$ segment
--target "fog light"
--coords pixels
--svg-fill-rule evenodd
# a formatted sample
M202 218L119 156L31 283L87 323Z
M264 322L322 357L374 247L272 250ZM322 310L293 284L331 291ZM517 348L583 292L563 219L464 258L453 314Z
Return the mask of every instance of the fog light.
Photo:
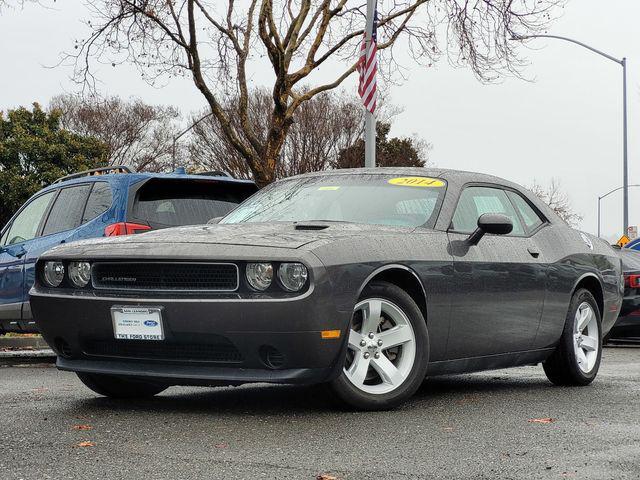
M64 276L65 269L62 262L52 261L47 261L44 265L44 272L43 279L46 286L51 287L58 287L62 283Z
M266 290L271 285L273 277L273 267L271 263L248 263L246 267L246 278L251 287L257 290L262 291Z
M287 290L292 292L299 291L306 283L308 276L307 268L302 263L282 263L278 270L278 277L283 287Z
M86 262L71 262L69 265L69 279L73 285L79 288L83 288L88 285L91 278L91 267L90 263Z

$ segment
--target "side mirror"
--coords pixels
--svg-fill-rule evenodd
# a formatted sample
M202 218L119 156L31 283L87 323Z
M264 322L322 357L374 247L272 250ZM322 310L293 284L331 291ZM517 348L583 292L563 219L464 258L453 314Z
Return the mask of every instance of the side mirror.
M23 257L27 252L23 246L21 245L11 245L0 248L0 253L6 253L18 259Z
M470 245L476 245L485 234L505 235L511 233L513 229L513 224L510 218L503 214L485 213L478 218L477 225L477 229L468 237L467 242Z
M211 219L206 223L208 224L218 224L222 218L225 218L222 216L218 216L220 217L215 217Z

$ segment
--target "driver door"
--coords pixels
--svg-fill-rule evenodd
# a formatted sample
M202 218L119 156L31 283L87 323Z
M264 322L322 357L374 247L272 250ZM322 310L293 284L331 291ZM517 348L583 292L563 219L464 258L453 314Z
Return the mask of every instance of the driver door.
M497 186L466 186L461 195L452 220L449 235L450 246L454 259L454 289L457 293L453 297L449 340L447 355L448 359L466 358L493 355L527 350L533 344L541 318L546 282L546 271L534 239L530 237L505 190ZM513 221L513 232L508 235L485 235L477 245L469 246L465 241L470 233L476 229L478 217L485 213L498 213L506 215Z
M21 320L23 302L25 301L24 294L24 270L25 258L37 236L42 222L56 191L51 191L34 198L22 207L18 214L14 217L9 226L2 235L2 248L0 255L0 320L6 326L15 327L16 322Z

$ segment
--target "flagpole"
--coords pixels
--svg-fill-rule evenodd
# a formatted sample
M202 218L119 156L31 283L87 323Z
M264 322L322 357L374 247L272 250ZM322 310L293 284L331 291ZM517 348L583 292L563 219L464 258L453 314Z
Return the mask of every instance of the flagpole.
M375 116L365 108L365 167L376 167L376 151L375 147L376 139L376 127ZM372 37L373 26L376 4L376 0L367 0L366 23L366 51L368 51L371 43Z

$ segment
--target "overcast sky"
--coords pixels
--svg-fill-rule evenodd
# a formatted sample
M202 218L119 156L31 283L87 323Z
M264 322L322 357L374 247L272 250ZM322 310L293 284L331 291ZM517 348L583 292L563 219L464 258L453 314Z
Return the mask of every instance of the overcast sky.
M431 161L438 166L491 173L528 186L535 180L546 185L553 176L560 180L576 211L584 217L580 228L596 233L597 196L622 185L622 84L621 67L575 45L555 40L537 40L522 52L530 63L523 73L534 82L511 78L489 85L479 83L468 69L450 67L445 58L431 68L413 67L407 71L408 80L391 89L391 100L404 110L395 120L392 135L417 135L432 143ZM57 63L60 52L72 50L73 40L87 33L82 21L87 12L79 0L58 0L51 9L28 5L22 10L4 10L0 16L0 111L37 101L45 105L57 93L77 91L77 87L69 80L70 68L45 68ZM629 60L629 149L630 183L640 183L640 131L640 3L636 0L570 0L561 17L551 26L550 33L576 38L618 57L627 56ZM151 103L178 105L186 113L204 108L204 101L189 81L175 80L163 88L150 88L133 69L104 67L99 73L102 93L138 96ZM622 232L622 193L618 192L603 200L602 230L611 240ZM630 225L640 224L640 187L630 190ZM355 77L345 84L355 89Z

